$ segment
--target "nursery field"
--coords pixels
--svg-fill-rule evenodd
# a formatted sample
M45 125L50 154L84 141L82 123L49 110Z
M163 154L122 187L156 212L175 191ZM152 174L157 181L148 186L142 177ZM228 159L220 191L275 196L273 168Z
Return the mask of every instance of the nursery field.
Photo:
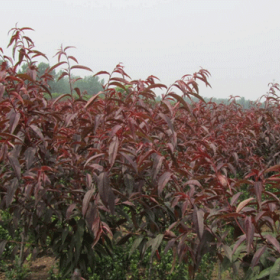
M168 88L152 75L145 80L132 80L124 70L123 65L118 64L112 72L102 71L95 74L106 79L102 91L90 97L75 86L77 79L72 75L76 68L91 71L88 67L79 65L77 59L69 54L70 47L61 48L56 55L59 62L38 76L35 58L46 56L36 49L32 40L24 34L31 28L16 28L12 29L12 35L9 45L12 50L12 57L6 56L1 48L0 95L0 248L2 271L7 279L30 279L28 265L44 256L51 259L53 267L48 267L48 279L69 279L77 267L84 279L230 279L269 279L279 279L280 271L279 217L280 209L279 191L280 171L280 111L279 84L271 84L262 99L266 103L255 102L249 109L245 109L232 97L229 104L217 104L213 102L205 102L199 94L198 81L209 87L209 71L202 69L192 75L185 75ZM64 67L58 79L69 78L70 92L52 99L48 82L53 79L51 72L58 67ZM23 62L28 64L25 74L17 72ZM162 91L161 99L156 101L155 88ZM193 97L200 101L193 102Z

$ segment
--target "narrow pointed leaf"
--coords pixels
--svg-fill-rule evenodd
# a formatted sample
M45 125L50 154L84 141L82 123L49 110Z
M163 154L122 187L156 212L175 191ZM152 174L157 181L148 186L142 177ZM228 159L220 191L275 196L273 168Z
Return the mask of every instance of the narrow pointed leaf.
M236 213L239 213L248 203L254 199L255 198L250 197L252 198L249 198L239 203L239 204L236 209Z
M43 142L45 140L43 135L41 131L38 126L34 125L30 125L30 129L31 127L32 129L39 137Z
M277 239L273 236L269 234L265 235L265 236L267 240L268 241L274 246L276 250L280 253L280 245Z
M115 202L115 197L113 192L110 186L110 182L109 177L107 172L104 172L100 174L97 179L98 190L100 195L101 200L107 208L108 206L112 214L114 214Z
M265 251L267 247L266 245L264 246L263 246L257 250L253 257L251 264L251 266L252 268L258 264L259 262L259 260L262 255Z
M29 147L25 152L26 170L27 169L28 171L34 162L35 154L36 152L36 148L32 147Z
M4 251L5 247L7 243L7 240L2 240L0 243L0 257L2 260L2 255Z
M91 161L95 159L105 155L104 153L100 153L100 154L95 155L89 158L84 165L84 167Z
M88 209L88 206L91 199L95 191L94 189L90 189L85 195L83 199L82 206L82 212L83 216L85 216Z
M159 177L158 186L158 193L160 196L164 188L170 179L172 175L172 173L168 171L164 173Z
M144 236L139 236L134 242L131 247L129 254L129 259L131 256L138 247L144 238Z
M66 62L60 62L56 64L49 69L48 68L48 73L52 72L52 70L53 70L61 65L66 64Z
M73 69L81 69L85 70L93 72L92 71L89 67L88 67L80 65L75 65L71 67L71 71Z
M11 165L18 179L20 180L21 176L21 167L18 159L12 155L8 155L8 158Z
M231 206L235 205L235 204L237 201L239 197L239 196L243 193L240 192L236 193L236 194L232 196L230 204Z
M270 271L269 280L280 280L280 258L278 258L275 262L273 266Z
M164 160L164 157L162 156L156 155L156 158L153 164L152 171L152 176L153 180L155 180L161 168L163 160Z
M119 140L117 136L114 136L109 146L109 152L108 150L109 156L109 163L111 167L113 166L117 155L119 144Z
M230 262L231 264L232 262L233 253L231 249L228 245L223 245L223 248L226 255Z
M20 113L16 112L14 112L10 117L10 133L13 133L18 124L18 123L20 119Z
M103 91L100 91L100 92L93 96L89 99L84 107L85 109L91 105L98 97L100 94L103 94Z
M10 185L8 187L6 198L6 207L10 207L8 206L12 203L14 196L15 192L18 187L18 180L19 179L16 178L12 179Z
M52 107L53 107L55 103L56 103L63 98L67 96L71 98L71 95L69 94L65 94L61 95L55 99L53 103L52 102Z
M161 234L157 235L153 240L152 245L151 255L151 259L153 257L156 251L156 249L157 251L163 239L164 235L165 234Z
M204 230L204 213L202 209L197 209L196 205L194 208L192 218L193 216L193 221L196 232L200 240L202 239Z
M71 204L67 209L66 214L66 219L69 219L73 211L76 207L76 203Z

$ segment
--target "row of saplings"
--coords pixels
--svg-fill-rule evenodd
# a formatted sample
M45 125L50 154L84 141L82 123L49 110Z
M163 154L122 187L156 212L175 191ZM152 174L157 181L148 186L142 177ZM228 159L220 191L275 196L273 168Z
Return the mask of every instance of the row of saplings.
M58 63L38 75L35 58L44 54L34 49L33 41L23 33L31 28L14 27L9 44L12 48L12 59L2 53L0 76L0 155L1 169L0 202L2 231L0 245L2 257L16 257L19 267L28 258L51 249L57 258L62 279L69 277L75 279L115 279L211 279L215 262L225 270L231 270L234 279L278 279L280 255L279 233L279 134L279 99L276 93L279 89L277 84L271 85L264 103L255 102L250 109L244 109L233 100L229 105L205 102L199 94L197 81L201 80L208 86L209 71L202 69L192 75L185 75L168 88L151 75L145 80L131 80L120 63L111 74L103 70L95 75L108 75L108 80L102 91L86 100L86 93L75 87L76 80L72 73L75 69L92 70L79 64L77 59L68 54L69 47L61 48L57 53ZM48 84L52 79L51 71L60 66L64 67L59 78L68 77L71 91L54 99L45 97L50 93ZM163 93L160 101L155 101L154 89L160 89ZM22 63L28 63L26 73L19 73L18 69ZM192 102L192 97L198 98L200 102ZM218 279L223 276L218 268Z

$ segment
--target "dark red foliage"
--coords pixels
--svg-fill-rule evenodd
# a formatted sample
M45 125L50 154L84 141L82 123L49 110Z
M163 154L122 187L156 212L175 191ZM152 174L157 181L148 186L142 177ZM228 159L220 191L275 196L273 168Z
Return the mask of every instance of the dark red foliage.
M58 51L58 62L39 78L33 57L45 55L35 50L32 40L24 35L25 28L14 28L9 46L13 46L13 58L2 55L0 78L0 154L1 163L0 209L9 210L14 217L10 225L11 231L19 225L36 237L37 246L45 245L48 236L55 251L59 254L62 266L72 269L78 265L83 271L90 262L85 257L90 244L94 250L99 250L101 245L109 251L110 243L117 241L122 245L130 238L137 237L132 249L141 248L142 255L150 247L159 256L158 250L164 240L168 242L165 251L175 247L176 255L190 266L189 270L193 278L204 254L213 252L221 259L227 259L235 266L234 253L242 246L241 254L251 256L252 267L259 265L260 255L266 251L274 258L280 257L279 234L277 230L280 210L279 197L280 106L279 98L275 93L279 85L272 85L266 99L266 105L256 104L246 111L232 99L230 105L205 103L198 91L197 78L209 86L209 71L202 69L192 75L186 75L168 88L155 81L156 77L151 76L144 80L131 80L120 63L111 73L103 71L96 74L108 74L108 80L103 91L87 100L73 86L75 82L71 77L71 70L78 68L89 70L86 66L70 65L70 61L78 62L73 56L67 56L67 47ZM47 99L45 94L50 94L48 84L53 69L64 64L68 66L61 75L69 77L71 92L55 99ZM164 93L160 102L155 102L155 88L160 88ZM27 73L18 74L18 68L23 61L28 63ZM200 98L199 102L186 102L193 97ZM69 253L66 257L63 250L67 247ZM73 90L80 96L74 99ZM233 232L229 239L228 232Z

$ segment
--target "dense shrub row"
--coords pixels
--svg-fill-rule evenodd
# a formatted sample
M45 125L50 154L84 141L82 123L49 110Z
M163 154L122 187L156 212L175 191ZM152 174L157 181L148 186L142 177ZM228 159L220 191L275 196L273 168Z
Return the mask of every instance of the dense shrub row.
M205 254L214 256L235 272L243 266L248 279L257 279L278 273L277 265L280 261L279 228L279 130L279 99L275 92L278 88L277 84L271 85L264 108L257 104L246 111L232 99L229 105L206 102L199 95L197 80L201 80L208 86L209 71L203 69L192 75L186 75L169 87L159 83L156 77L150 76L145 80L133 80L126 74L122 65L117 65L111 74L103 71L96 74L108 76L108 81L100 93L86 100L76 86L72 73L74 69L90 69L84 66L70 64L77 59L67 54L68 47L57 51L58 63L38 76L34 57L45 55L35 49L32 40L23 34L28 28L14 28L9 46L13 46L13 59L3 54L0 75L0 199L0 208L12 214L8 229L12 236L16 229L21 228L21 240L14 250L15 254L20 250L21 261L32 251L50 246L59 259L61 270L66 276L78 266L84 275L95 269L95 260L103 255L110 255L115 245L121 246L132 241L131 254L137 249L142 259L147 251L160 262L162 255L172 249L174 258L187 264L189 279L194 279ZM52 79L51 72L60 65L67 65L61 75L69 78L70 92L53 100L44 98L49 91L47 82ZM155 88L162 88L162 101L155 102ZM25 73L17 73L22 62L28 65ZM185 102L185 98L197 97L201 101L191 103ZM9 242L4 239L0 244L0 252ZM74 92L80 97L74 99Z

